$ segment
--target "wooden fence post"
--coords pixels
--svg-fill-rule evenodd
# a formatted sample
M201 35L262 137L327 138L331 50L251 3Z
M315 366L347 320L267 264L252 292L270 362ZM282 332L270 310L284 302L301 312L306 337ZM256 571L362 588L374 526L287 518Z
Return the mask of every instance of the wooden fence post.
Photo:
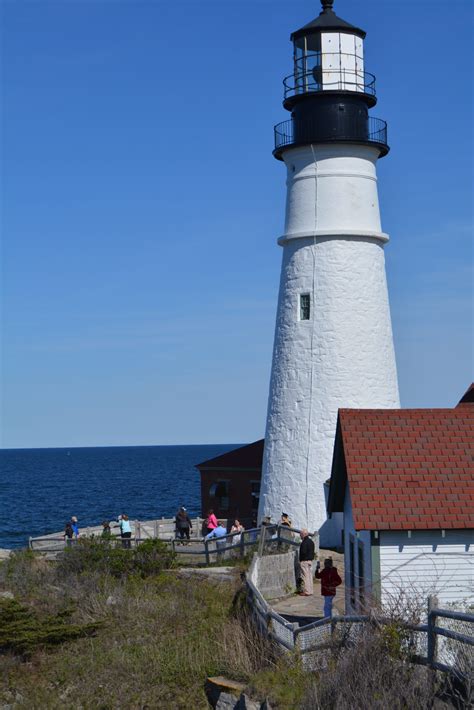
M258 550L258 556L261 557L263 556L265 542L266 530L266 526L262 525L261 524L260 530L260 534Z
M154 520L153 527L153 534L155 539L158 538L158 525L157 520Z
M136 535L135 546L137 546L137 542L141 539L141 526L139 521L137 521L136 524L136 530L137 534Z
M209 549L208 544L209 546L209 541L207 540L204 541L205 551L205 557L206 565L209 565L210 563L210 558Z
M243 558L245 555L245 542L244 538L245 534L245 532L244 530L241 534L240 541L240 556Z
M436 616L432 611L437 608L438 601L436 596L428 596L428 616L427 647L428 663L430 667L433 667L433 663L437 662L437 636L434 630L436 623Z

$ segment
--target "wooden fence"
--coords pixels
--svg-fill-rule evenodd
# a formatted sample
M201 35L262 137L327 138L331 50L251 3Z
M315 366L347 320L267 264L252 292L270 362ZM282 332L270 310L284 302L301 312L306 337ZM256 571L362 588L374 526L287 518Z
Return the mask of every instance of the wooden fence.
M192 535L189 540L175 537L174 519L164 519L146 522L134 521L133 526L136 535L125 541L117 534L111 538L117 545L136 546L150 539L160 539L170 544L175 554L195 557L196 561L207 565L217 561L220 562L229 557L243 557L253 548L262 554L264 547L267 552L273 548L277 551L288 546L298 547L300 543L299 534L301 530L277 524L245 530L241 533L230 533L220 538L207 540L196 531L201 531L204 520L199 517L193 521ZM29 546L32 550L53 556L63 551L68 544L76 544L76 539L67 544L62 534L54 534L41 537L29 537ZM81 531L80 538L92 538L101 539L101 527L92 527ZM313 538L317 546L318 536L315 532Z
M393 624L393 620L384 618L374 614L354 616L336 616L319 619L309 624L301 625L289 622L274 610L258 589L258 581L254 574L258 562L255 557L246 576L248 597L257 626L264 633L274 640L284 649L301 653L306 667L311 668L311 655L334 644L356 643L358 635L366 624L381 625ZM438 670L450 673L465 681L474 668L474 614L437 608L436 597L429 597L427 612L427 624L408 624L402 625L406 630L412 632L411 639L408 644L412 660ZM437 623L440 619L452 621L463 626L464 632L454 628L448 628ZM440 646L440 638L448 639L455 644ZM471 675L470 682L474 682Z

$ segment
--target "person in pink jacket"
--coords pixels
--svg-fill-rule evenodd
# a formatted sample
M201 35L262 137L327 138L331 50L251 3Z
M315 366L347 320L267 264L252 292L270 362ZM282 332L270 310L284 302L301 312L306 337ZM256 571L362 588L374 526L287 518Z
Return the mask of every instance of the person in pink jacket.
M216 517L214 514L213 509L208 510L208 516L206 520L206 526L207 534L211 533L214 529L218 527L218 522Z

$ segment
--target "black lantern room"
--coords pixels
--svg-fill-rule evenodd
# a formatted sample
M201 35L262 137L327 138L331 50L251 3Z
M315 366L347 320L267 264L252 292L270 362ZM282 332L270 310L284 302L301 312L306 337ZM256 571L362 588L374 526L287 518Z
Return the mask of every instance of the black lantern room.
M291 120L275 125L275 157L281 159L285 148L312 143L349 142L353 143L374 144L383 156L388 152L385 121L369 116L368 109L376 104L375 76L365 71L363 41L367 33L338 17L333 10L333 0L322 0L322 11L318 17L291 35L294 49L292 74L284 79L284 108L291 112Z

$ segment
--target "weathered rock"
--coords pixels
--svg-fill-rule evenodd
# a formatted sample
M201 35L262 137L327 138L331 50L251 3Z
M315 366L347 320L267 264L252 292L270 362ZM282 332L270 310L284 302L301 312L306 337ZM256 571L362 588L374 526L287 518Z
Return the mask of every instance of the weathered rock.
M240 702L238 697L234 695L225 692L221 692L215 706L215 710L239 710L240 706Z
M10 557L11 551L10 549L2 548L0 548L0 561L8 559Z
M238 703L236 707L239 710L261 710L262 706L261 702L257 702L248 697L245 693L242 693L239 699Z
M209 702L215 710L271 710L267 701L262 702L251 699L244 691L244 684L219 676L219 677L209 677L206 682L206 692Z
M111 595L109 595L106 600L107 607L108 606L113 606L117 604L117 602L116 598Z
M0 598L9 599L14 599L14 595L12 592L8 591L2 591L4 592L0 592Z
M231 702L230 696L234 697L234 705L228 706L234 708L245 688L244 684L219 676L216 677L208 677L206 681L205 688L208 699L213 708L217 708L219 700L221 700L221 696L229 696L229 698L222 697L222 703L227 702ZM226 706L219 706L219 710L224 707Z

